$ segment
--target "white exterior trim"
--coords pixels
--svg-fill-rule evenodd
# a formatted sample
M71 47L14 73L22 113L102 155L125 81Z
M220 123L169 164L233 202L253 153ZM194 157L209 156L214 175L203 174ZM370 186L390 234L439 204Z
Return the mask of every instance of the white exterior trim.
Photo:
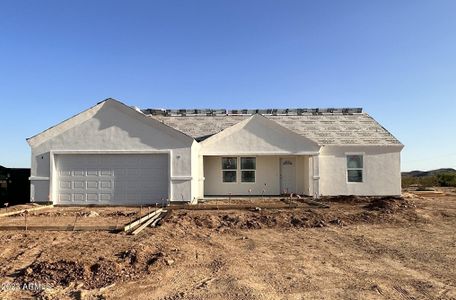
M50 177L44 177L34 176L30 176L29 179L31 181L49 181L50 179Z

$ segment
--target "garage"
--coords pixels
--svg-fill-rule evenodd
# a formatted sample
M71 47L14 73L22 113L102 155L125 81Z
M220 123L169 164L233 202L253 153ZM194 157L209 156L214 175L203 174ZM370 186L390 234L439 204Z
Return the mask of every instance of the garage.
M169 197L169 171L168 154L155 154L54 154L55 176L54 180L56 197L59 204L82 204L131 205L160 203Z

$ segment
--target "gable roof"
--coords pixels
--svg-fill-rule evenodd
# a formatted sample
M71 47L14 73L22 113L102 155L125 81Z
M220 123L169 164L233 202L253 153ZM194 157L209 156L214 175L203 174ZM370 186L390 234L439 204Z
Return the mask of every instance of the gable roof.
M238 110L234 111L218 110L182 110L170 111L151 109L141 110L150 117L158 120L169 126L188 134L197 140L201 141L223 130L247 119L255 113L260 113L265 117L300 135L313 140L320 145L392 145L403 146L400 142L387 130L368 114L359 109L327 109L265 110ZM184 112L196 112L191 114Z
M236 153L245 155L250 154L313 154L319 152L320 146L314 141L306 137L302 136L259 114L254 114L248 118L202 141L202 150L203 154L215 155Z
M193 137L164 123L154 119L149 118L138 109L129 106L119 101L112 98L108 98L93 106L61 122L31 137L26 139L29 145L33 147L38 145L47 140L52 138L69 129L93 117L101 109L106 106L112 106L127 113L133 114L140 120L151 124L160 127L167 132L187 141L193 141Z

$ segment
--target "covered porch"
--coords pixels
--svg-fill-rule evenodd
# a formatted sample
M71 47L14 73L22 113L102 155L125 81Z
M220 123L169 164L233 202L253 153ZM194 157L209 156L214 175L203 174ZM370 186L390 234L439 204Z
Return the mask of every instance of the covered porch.
M207 155L202 157L203 167L203 188L204 192L203 197L226 196L275 196L287 194L297 194L317 197L319 194L319 158L318 154L310 155L301 155L279 154L272 155L266 154L264 155Z
M275 196L292 193L317 197L319 196L319 159L320 147L317 143L286 128L260 115L253 116L208 138L200 143L201 147L199 152L200 192L200 197L217 196L268 195Z

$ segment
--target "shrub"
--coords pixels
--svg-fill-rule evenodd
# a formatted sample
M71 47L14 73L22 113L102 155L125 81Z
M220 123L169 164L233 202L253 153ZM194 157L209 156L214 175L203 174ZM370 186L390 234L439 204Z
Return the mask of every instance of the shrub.
M437 175L437 181L439 185L439 186L446 187L456 187L456 174L452 173L442 173Z

